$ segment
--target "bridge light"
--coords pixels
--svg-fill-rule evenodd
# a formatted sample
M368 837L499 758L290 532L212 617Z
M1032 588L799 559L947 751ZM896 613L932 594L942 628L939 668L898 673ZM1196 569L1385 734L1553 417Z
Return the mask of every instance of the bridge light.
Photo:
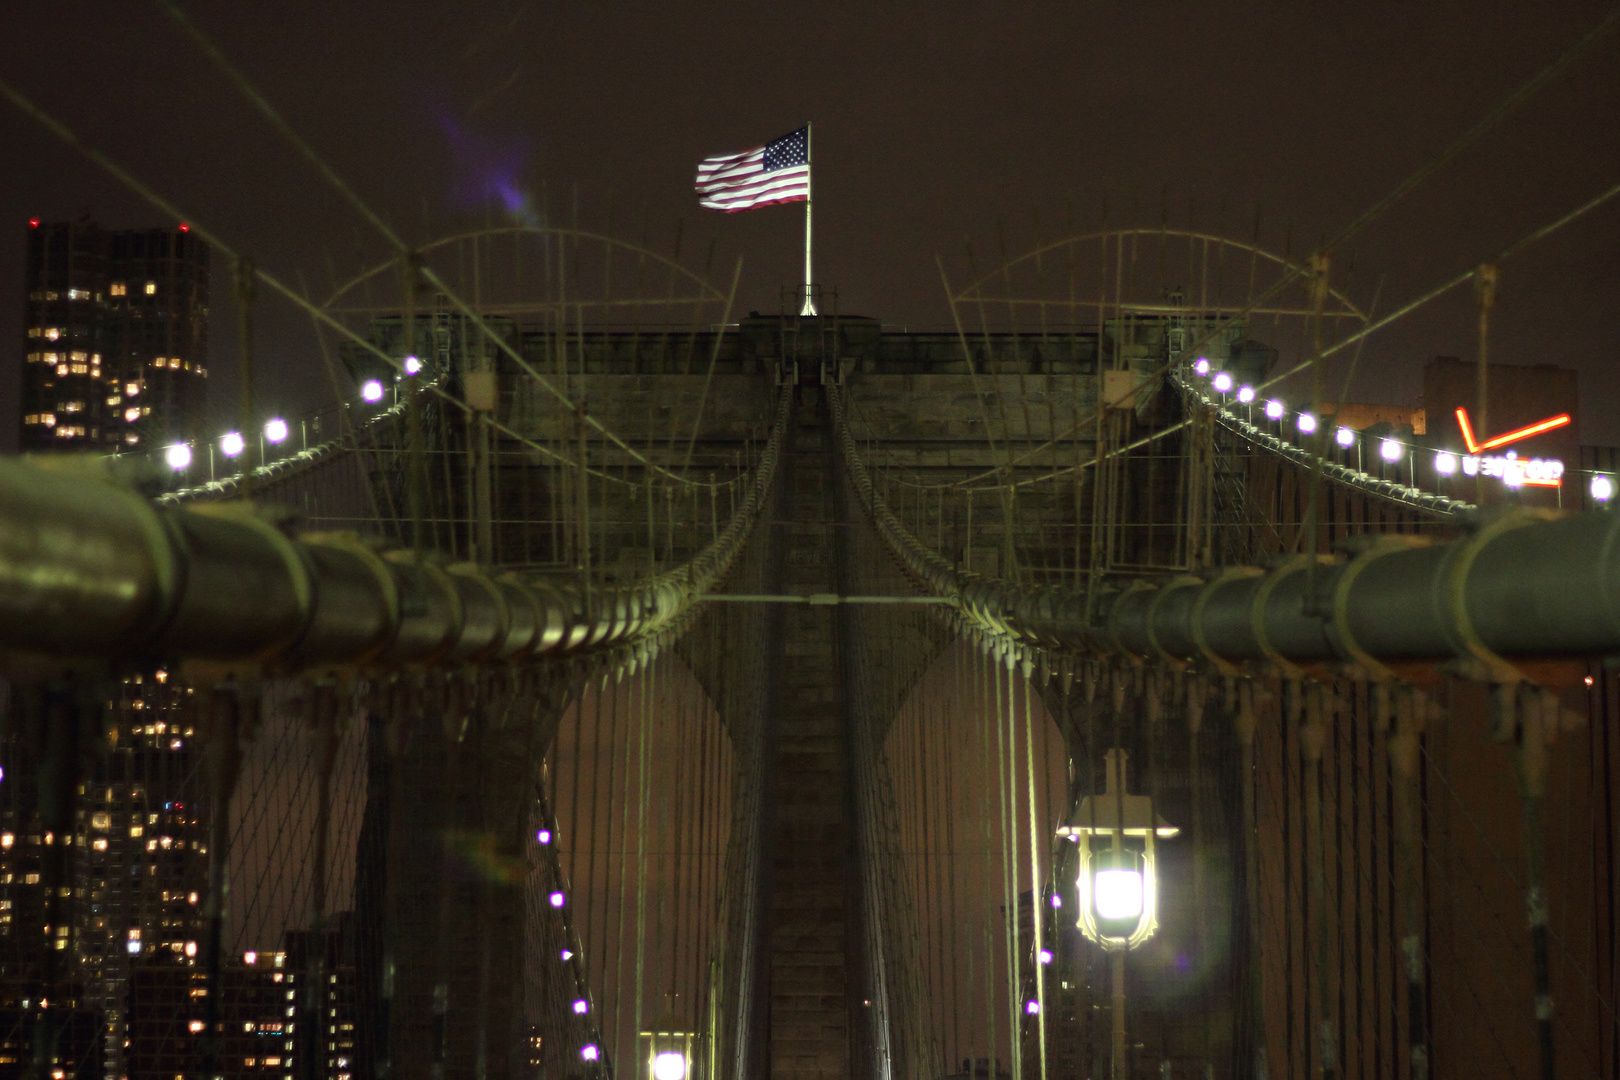
M545 829L539 829L536 835L537 843L543 845L550 844L552 837L551 831Z
M1215 374L1212 380L1212 385L1215 390L1220 393L1227 393L1231 391L1235 382L1229 373L1223 371Z
M1127 757L1125 750L1111 749L1105 755L1105 790L1100 794L1082 799L1069 823L1058 830L1077 844L1079 907L1077 924L1086 937L1109 951L1128 950L1147 941L1157 929L1157 906L1155 838L1171 838L1180 831L1155 814L1150 797L1124 793L1124 769Z
M1298 429L1305 434L1309 434L1313 433L1317 430L1318 424L1316 416L1307 412L1303 412L1298 415L1297 423Z
M383 384L378 380L372 379L366 381L361 388L361 395L364 400L371 403L375 403L381 400L384 394Z
M1402 445L1397 441L1390 439L1384 439L1380 444L1380 457L1387 462L1395 462L1399 460L1403 451Z
M403 365L403 369L406 375L414 375L420 372L422 368L422 363L419 358L413 355L409 355L404 358Z
M555 891L550 894L549 899L550 905L554 908L560 908L564 906L565 902L565 894L560 891Z
M1041 949L1038 953L1038 959L1041 964L1050 964L1053 959L1053 955L1051 951L1047 949Z
M1344 448L1348 448L1354 445L1355 439L1355 432L1351 429L1341 426L1336 430L1335 439L1338 445Z
M1611 478L1604 475L1595 475L1590 482L1589 489L1591 497L1597 502L1607 502L1613 497L1615 488Z
M1040 1010L1038 1000L1031 1000L1026 1002L1025 1009L1026 1014L1031 1015L1037 1015Z
M1207 375L1210 369L1210 363L1207 358L1199 357L1194 364L1194 369L1197 374L1201 376Z
M289 428L285 420L278 418L273 418L264 425L264 434L266 439L273 444L282 442L288 437Z
M1245 385L1239 388L1237 395L1238 401L1245 404L1250 403L1255 399L1255 392L1253 388Z
M589 1012L589 1007L588 1002L584 999L578 999L573 1002L573 1012L577 1015L583 1015Z
M1441 451L1436 454L1434 466L1436 472L1443 475L1451 475L1456 472L1458 465L1456 456L1452 453Z
M245 448L245 441L240 433L234 431L225 433L220 440L220 449L225 456L234 458L243 452Z
M599 1050L597 1046L593 1044L588 1044L581 1048L581 1056L583 1060L595 1062L599 1057Z
M165 453L165 459L169 467L177 471L183 471L191 465L193 457L192 451L188 444L181 443L169 446Z
M638 1031L639 1055L645 1066L644 1080L684 1080L689 1075L695 1035L691 1027L672 1013L666 1013L647 1029Z
M1265 413L1268 418L1274 420L1280 420L1285 414L1286 408L1282 402L1275 399L1271 399L1266 402L1265 409Z

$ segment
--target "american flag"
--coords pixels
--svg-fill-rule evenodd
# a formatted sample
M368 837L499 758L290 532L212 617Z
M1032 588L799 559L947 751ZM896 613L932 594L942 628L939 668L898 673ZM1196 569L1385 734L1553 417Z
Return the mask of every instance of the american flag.
M736 212L774 204L808 200L810 194L809 125L768 143L743 152L704 159L698 166L695 187L703 207L726 212Z

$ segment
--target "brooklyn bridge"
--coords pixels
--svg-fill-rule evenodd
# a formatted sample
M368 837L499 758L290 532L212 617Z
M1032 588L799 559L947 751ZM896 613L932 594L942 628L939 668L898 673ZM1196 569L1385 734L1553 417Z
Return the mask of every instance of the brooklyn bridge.
M113 457L37 456L0 460L0 639L6 648L3 1055L24 1075L439 1077L1426 1077L1612 1075L1616 1066L1615 677L1604 660L1620 651L1620 523L1606 508L1615 464L1594 451L1548 466L1551 429L1487 358L1490 266L1464 268L1451 287L1477 292L1479 355L1436 367L1464 379L1460 423L1429 404L1428 428L1353 423L1336 375L1381 323L1335 286L1330 256L1293 259L1232 239L1162 226L1066 236L958 283L940 266L954 326L914 332L841 311L833 293L738 318L732 290L643 247L572 228L491 226L408 249L312 302L338 403L246 443L203 440ZM217 240L247 297L280 284Z

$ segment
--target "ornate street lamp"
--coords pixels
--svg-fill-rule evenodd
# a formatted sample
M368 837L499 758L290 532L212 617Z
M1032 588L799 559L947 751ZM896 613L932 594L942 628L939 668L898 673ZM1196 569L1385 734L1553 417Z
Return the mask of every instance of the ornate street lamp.
M1180 831L1155 813L1149 796L1127 794L1125 780L1126 751L1116 748L1106 752L1104 792L1082 798L1068 824L1057 830L1077 845L1078 927L1086 937L1112 954L1113 996L1113 1076L1125 1077L1124 953L1146 942L1157 930L1157 882L1155 840L1175 837Z
M639 1032L639 1046L645 1066L644 1080L686 1080L692 1073L697 1034L672 1014L666 1014L652 1029Z

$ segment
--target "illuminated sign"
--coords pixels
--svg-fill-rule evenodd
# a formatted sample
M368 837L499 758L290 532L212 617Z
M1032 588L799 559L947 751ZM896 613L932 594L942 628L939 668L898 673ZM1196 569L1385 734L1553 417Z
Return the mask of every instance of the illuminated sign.
M1529 438L1566 426L1573 421L1569 414L1560 414L1481 442L1477 441L1465 408L1456 409L1457 422L1469 454L1461 457L1462 473L1470 476L1481 475L1497 477L1507 486L1560 487L1564 470L1563 461L1555 459L1521 458L1511 449L1503 455L1483 455L1483 451L1498 448L1519 440Z
M1532 437L1570 424L1573 420L1569 414L1562 414L1486 440L1482 443L1477 443L1465 408L1459 407L1456 411L1457 420L1468 452L1475 455L1487 450L1507 445L1518 440Z
M1556 459L1520 458L1511 449L1506 455L1468 455L1461 458L1462 472L1470 476L1481 474L1500 478L1508 487L1532 486L1560 488L1564 469L1563 461Z

